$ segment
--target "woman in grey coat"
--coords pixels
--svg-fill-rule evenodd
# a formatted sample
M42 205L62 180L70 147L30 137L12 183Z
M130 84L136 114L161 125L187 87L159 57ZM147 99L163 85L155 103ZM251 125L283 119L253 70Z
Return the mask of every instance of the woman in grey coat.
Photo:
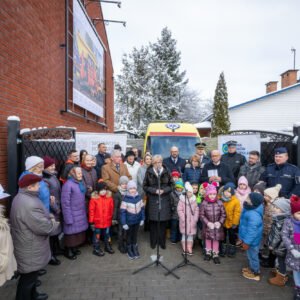
M36 289L36 283L38 276L38 271L47 265L51 257L51 253L49 245L49 235L53 234L59 228L60 224L53 219L50 218L49 214L43 204L38 197L39 191L39 183L42 178L33 174L26 174L19 181L20 190L13 200L12 204L10 217L12 238L14 243L14 251L17 262L18 271L20 274L17 290L16 300L39 299L48 299L47 295L42 293L38 293Z

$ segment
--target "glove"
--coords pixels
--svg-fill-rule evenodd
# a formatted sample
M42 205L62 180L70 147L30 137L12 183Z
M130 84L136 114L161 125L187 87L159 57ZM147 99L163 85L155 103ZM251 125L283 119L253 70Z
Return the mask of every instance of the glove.
M232 225L231 229L232 228L233 229L237 229L237 225Z
M244 243L242 243L242 248L245 252L246 251L249 249L249 245L248 245Z
M294 257L298 259L299 257L300 259L300 252L298 250L294 249L292 249L291 252Z
M207 225L208 228L212 230L212 228L213 230L215 226L214 223L210 222L208 222Z
M90 227L92 231L95 231L95 225L94 224L90 224Z
M144 225L144 221L143 220L140 222L140 226L143 226Z
M112 220L112 225L117 225L118 223L118 221L116 220Z
M221 227L221 223L219 222L215 222L214 225L215 228L218 229Z
M129 227L126 223L124 226L123 224L123 229L126 230L130 229L129 228Z

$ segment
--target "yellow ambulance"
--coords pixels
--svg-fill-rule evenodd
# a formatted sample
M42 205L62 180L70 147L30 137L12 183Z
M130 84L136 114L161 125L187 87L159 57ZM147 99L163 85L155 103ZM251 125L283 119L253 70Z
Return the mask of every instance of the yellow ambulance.
M153 155L158 154L162 155L164 159L165 158L170 156L170 148L174 146L178 147L180 152L180 157L185 159L189 159L195 152L195 144L200 142L200 136L197 130L193 124L177 122L156 122L149 124L147 130L144 143L144 153L149 152Z

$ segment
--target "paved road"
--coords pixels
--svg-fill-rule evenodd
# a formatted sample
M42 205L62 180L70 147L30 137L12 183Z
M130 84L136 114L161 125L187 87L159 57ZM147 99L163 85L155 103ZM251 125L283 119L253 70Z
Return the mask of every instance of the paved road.
M120 254L117 250L114 255L107 254L101 258L92 255L91 246L83 246L82 253L74 262L62 257L62 263L59 267L47 266L48 273L41 278L43 283L40 290L49 294L51 300L108 299L175 299L236 300L240 299L244 300L253 299L285 300L292 299L293 289L291 288L292 282L289 282L289 286L282 288L271 286L267 283L269 269L262 269L262 279L259 283L244 279L241 275L241 268L247 265L245 253L239 252L236 259L224 258L219 266L203 260L198 244L195 249L195 254L190 260L210 272L213 276L208 276L190 266L177 270L176 274L180 276L180 281L171 276L165 276L162 267L152 267L132 276L134 270L150 262L150 256L156 252L149 247L148 240L148 233L141 233L140 238L140 250L142 256L139 260L129 261L126 255ZM167 249L161 251L164 262L168 267L174 266L182 259L180 245L174 245L167 243ZM0 288L0 299L10 300L14 298L16 287L16 281L12 281Z

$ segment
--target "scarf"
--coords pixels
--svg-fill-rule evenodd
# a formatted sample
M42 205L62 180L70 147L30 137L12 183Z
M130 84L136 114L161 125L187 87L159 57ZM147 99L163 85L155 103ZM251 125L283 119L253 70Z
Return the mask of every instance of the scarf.
M251 190L247 185L247 188L245 189L240 189L239 186L236 190L240 195L245 196L246 195L247 196L250 192L251 194Z
M122 196L125 196L127 191L127 189L122 189L121 186L118 186L118 189Z
M80 181L76 179L71 175L69 177L70 180L76 183L78 183L81 193L84 194L86 193L86 188L82 180L80 180Z
M90 171L94 168L92 167L88 167L84 164L86 163L81 163L81 167L87 171Z
M207 194L205 197L205 200L210 203L213 203L217 201L218 200L217 196L215 197L216 198L211 200L208 196Z
M226 197L222 191L221 200L225 202L229 202L231 199L231 197Z
M175 190L175 194L179 197L181 194L182 196L182 192L177 192L179 191Z
M300 221L297 220L292 217L291 220L293 225L294 233L293 232L294 241L296 245L300 245Z

